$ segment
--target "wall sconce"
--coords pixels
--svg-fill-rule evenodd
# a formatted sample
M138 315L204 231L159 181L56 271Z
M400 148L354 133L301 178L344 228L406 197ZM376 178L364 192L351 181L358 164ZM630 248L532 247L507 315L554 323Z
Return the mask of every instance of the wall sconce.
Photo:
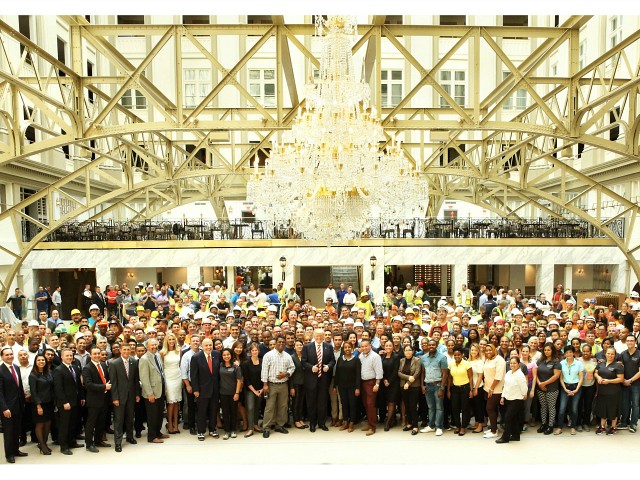
M134 278L134 273L130 272L128 272L127 275L128 278Z
M374 280L375 278L374 270L377 264L377 259L375 256L371 256L370 259L370 266L372 267L371 274L371 280Z
M285 279L285 272L284 270L287 264L287 260L286 257L282 256L281 258L280 256L279 262L282 269L282 280L284 283Z
M579 275L583 275L584 273L584 269L582 268L578 268L576 272Z

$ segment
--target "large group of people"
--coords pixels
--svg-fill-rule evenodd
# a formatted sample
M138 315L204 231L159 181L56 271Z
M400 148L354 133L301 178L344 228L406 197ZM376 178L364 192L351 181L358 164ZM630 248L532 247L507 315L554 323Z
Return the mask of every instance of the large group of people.
M544 294L527 300L519 290L482 288L476 293L464 286L453 296L431 298L421 285L389 286L379 300L366 287L358 297L351 286L327 287L324 293L325 305L316 307L294 288L287 289L281 284L267 292L249 285L230 292L225 286L202 283L176 285L139 283L133 297L127 284L106 287L107 296L87 285L81 298L88 300L71 311L71 319L65 322L54 309L39 310L37 318L0 327L0 407L6 461L28 455L19 449L31 440L43 455L51 455L54 443L65 456L82 447L93 453L112 447L107 436L112 434L115 452L123 452L123 441L135 445L145 429L148 443L161 443L184 430L202 441L211 438L235 439L240 431L245 439L259 433L266 439L273 433L287 434L289 428L353 433L359 423L367 436L398 427L414 436L423 433L480 434L499 443L519 441L521 433L540 422L537 432L545 435L594 431L599 435L613 435L622 428L635 434L640 407L640 295L634 291L619 305L598 306L593 298L578 306L571 292L560 285L549 301ZM108 298L126 295L110 304Z

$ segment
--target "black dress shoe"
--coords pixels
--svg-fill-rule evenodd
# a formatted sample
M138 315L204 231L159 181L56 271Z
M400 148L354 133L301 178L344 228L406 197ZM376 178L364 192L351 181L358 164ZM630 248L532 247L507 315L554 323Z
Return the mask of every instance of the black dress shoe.
M325 425L323 424L319 426L320 429L324 431L329 431L329 428Z
M544 424L541 424L537 430L536 429L537 433L543 433L545 431L546 427Z
M115 452L122 452L122 446L120 445L116 445L115 448Z
M135 434L135 438L139 438L137 439L141 438L141 432L136 432Z
M499 438L494 442L498 444L509 443L509 440L505 439L501 437L502 438Z
M73 455L73 452L69 449L61 449L60 453L61 452L64 455Z
M286 434L290 433L284 427L276 426L274 430L279 433Z
M270 434L269 430L267 429L266 428L263 432L263 438L269 438Z
M544 431L544 435L551 435L549 434L553 433L553 428L551 427L547 427Z
M291 428L291 424L287 422L287 423L284 424L284 428Z
M95 447L101 447L106 448L111 447L111 444L104 442L103 442L96 443Z
M13 464L15 464L15 458L13 456L9 456L7 457L6 458L7 462Z
M197 433L197 432L196 428L190 428L189 431L191 435L196 435Z
M126 441L127 443L132 444L136 444L138 443L136 439L135 441L135 438L127 438Z
M69 448L73 449L77 448L81 448L85 446L86 445L82 444L75 443L71 445L70 446Z
M16 457L27 457L28 455L28 453L22 452L18 450L14 455Z
M96 446L92 445L90 445L86 447L87 451L94 453L99 453L98 447L97 449Z
M314 433L316 431L316 427L315 425L311 425L309 428L311 433Z

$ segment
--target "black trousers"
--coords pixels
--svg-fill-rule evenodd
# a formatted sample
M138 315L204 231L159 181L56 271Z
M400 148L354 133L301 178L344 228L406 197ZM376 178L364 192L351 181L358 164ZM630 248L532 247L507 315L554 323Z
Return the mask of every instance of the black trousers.
M521 412L524 406L524 401L520 399L521 400L505 400L505 411L504 422L505 428L502 437L502 439L506 441L513 440L518 440L520 437L520 433L522 428L521 419Z
M327 415L327 406L329 394L328 393L328 386L327 382L320 379L315 389L305 389L306 404L308 417L310 422L310 426L323 425L325 424Z
M216 431L217 416L219 411L219 399L216 393L213 397L207 398L200 397L196 399L197 433L202 434L206 433L207 425L210 433Z
M471 415L469 396L470 388L469 384L459 386L451 385L451 402L452 422L454 427L461 428L465 428L469 423Z
M188 423L189 428L196 428L196 404L195 397L192 392L190 395L185 389L186 396L187 402L187 421L184 423Z
M113 406L114 414L114 437L115 445L121 445L123 436L126 432L126 437L129 439L133 438L134 412L135 396L131 394L124 400L120 400L119 406Z
M64 410L63 408L59 410L58 419L59 424L58 433L58 440L61 450L69 449L71 445L76 443L75 437L76 437L77 428L80 411L79 407L71 407L70 410ZM91 442L90 441L87 436L87 442Z
M304 414L305 390L303 385L294 385L295 396L293 397L292 402L291 408L294 422L302 422L304 419Z
M105 428L105 421L107 410L106 400L100 405L88 406L88 412L87 423L85 429L86 447L102 442L102 438Z
M474 418L476 423L480 423L484 424L485 416L485 403L483 390L479 388L478 395L474 396L470 403Z
M237 426L238 410L238 401L233 401L233 395L220 395L220 400L221 406L223 427L226 433L227 432L235 431Z
M0 412L1 421L3 429L4 448L6 457L14 456L19 451L19 438L21 431L22 413L19 408L10 408L11 414L11 418L7 418Z
M141 433L144 428L144 423L147 417L146 414L146 408L145 403L142 398L140 402L135 403L134 410L134 428L136 433Z
M419 388L409 388L405 390L403 387L401 390L401 395L405 406L406 420L406 425L411 425L411 427L416 428L418 425L418 410L417 408L418 400L421 389Z
M153 403L146 398L145 399L145 405L147 417L147 437L149 442L161 436L161 432L165 401L164 394L160 397L157 397Z
M357 422L358 412L358 399L355 395L355 387L342 387L341 385L338 389L342 406L343 420L350 423L354 423Z

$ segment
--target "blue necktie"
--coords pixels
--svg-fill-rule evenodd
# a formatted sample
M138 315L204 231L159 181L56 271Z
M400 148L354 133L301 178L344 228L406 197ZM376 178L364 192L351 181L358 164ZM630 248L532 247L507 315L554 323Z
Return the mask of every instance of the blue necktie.
M155 362L157 366L158 370L162 377L162 378L164 382L164 378L163 371L156 355L153 355L154 357Z

